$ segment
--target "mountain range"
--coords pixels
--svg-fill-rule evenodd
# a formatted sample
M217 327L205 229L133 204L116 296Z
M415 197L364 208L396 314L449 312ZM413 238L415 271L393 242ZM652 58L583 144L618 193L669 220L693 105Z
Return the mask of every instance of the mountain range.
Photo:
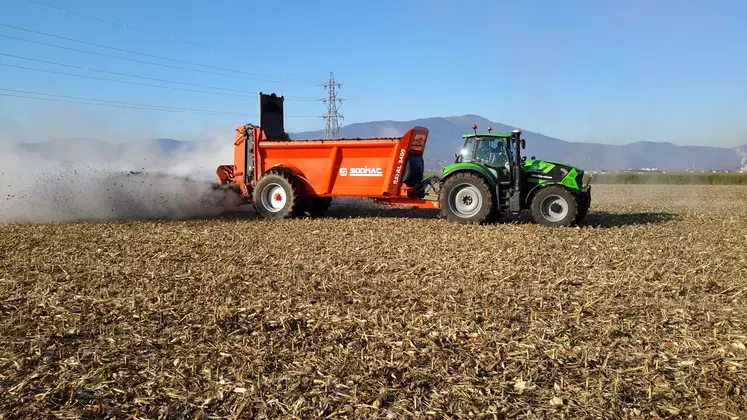
M667 171L717 171L747 169L747 144L734 148L706 146L679 146L671 143L642 141L621 145L611 145L595 143L570 142L522 129L523 136L526 140L526 148L522 153L526 156L567 163L589 170L600 170L615 171L633 169L655 168ZM135 165L140 165L144 159L161 160L169 156L181 156L193 154L190 159L199 161L201 155L205 154L206 144L169 139L157 139L134 143L110 143L95 139L78 139L66 141L57 140L37 143L22 143L15 147L23 155L70 162L80 162L85 160L106 161L115 155L120 161L132 160ZM378 121L350 124L340 128L340 138L398 137L414 126L428 127L430 133L426 147L425 161L427 170L439 170L454 160L454 155L462 146L462 134L472 132L472 124L476 124L481 131L492 125L493 132L509 132L517 128L488 120L475 114L452 117L436 117L405 121ZM324 130L305 132L289 133L293 140L324 139ZM214 174L214 167L203 167L201 172ZM231 155L229 150L224 163L230 163ZM226 146L230 146L231 138L226 140ZM215 150L210 155L215 158Z
M572 164L588 170L598 170L617 171L631 169L655 168L672 171L712 171L747 169L747 144L734 148L703 146L681 146L666 142L654 142L642 141L621 145L612 145L596 143L571 142L551 137L521 128L523 137L526 141L526 149L521 152L525 156ZM415 125L428 128L430 132L426 146L425 160L427 169L437 170L454 161L454 155L462 146L462 134L473 132L472 124L476 124L479 132L484 132L488 126L492 126L493 132L509 132L518 128L489 120L478 115L466 115L454 117L440 117L420 119L409 121L380 121L351 124L340 128L340 137L345 138L388 136L400 136ZM323 138L324 130L290 134L293 139L306 139Z

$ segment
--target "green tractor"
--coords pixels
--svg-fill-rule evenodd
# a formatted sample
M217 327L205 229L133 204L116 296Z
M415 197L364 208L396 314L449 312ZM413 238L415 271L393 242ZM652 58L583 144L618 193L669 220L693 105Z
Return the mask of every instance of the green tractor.
M463 134L464 144L460 154L455 154L455 163L446 166L440 177L438 199L442 215L448 220L463 223L481 224L498 221L502 216L517 215L524 210L530 210L534 223L555 227L575 225L584 218L589 210L591 199L590 187L583 170L566 164L541 160L529 159L521 156L521 149L525 149L525 140L521 138L521 130L515 130L510 133L492 133L489 126L487 134L477 134L477 127L473 124L474 134Z

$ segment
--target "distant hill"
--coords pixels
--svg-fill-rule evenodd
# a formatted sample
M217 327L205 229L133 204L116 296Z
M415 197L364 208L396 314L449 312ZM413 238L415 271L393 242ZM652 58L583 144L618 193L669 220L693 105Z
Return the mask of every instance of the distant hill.
M704 146L678 146L671 143L642 141L623 145L609 145L594 143L570 142L522 129L522 133L527 145L525 155L577 165L588 170L619 170L647 168L658 168L664 170L735 170L747 165L747 145L737 148L728 148ZM461 134L472 132L472 124L477 124L480 131L492 126L494 132L509 132L517 128L488 120L475 114L455 117L436 117L403 122L399 121L380 121L351 124L340 128L340 137L353 137L400 136L409 129L417 125L427 127L430 132L426 150L426 164L429 169L440 169L444 164L453 162L453 155L459 151L462 143ZM291 133L292 139L306 139L323 138L325 132L319 131Z
M678 146L671 143L642 141L623 145L609 145L594 143L570 142L522 129L527 145L525 155L577 165L588 170L605 170L612 171L629 169L654 168L665 170L736 170L742 167L747 168L747 144L738 148L728 148L704 146ZM21 144L17 146L21 155L34 156L72 163L115 160L130 162L139 167L156 167L165 160L172 158L177 160L187 155L192 162L203 159L203 155L209 154L211 159L221 160L218 164L231 163L230 139L226 139L226 145L218 152L206 143L181 141L173 139L158 139L122 144L114 144L95 139L76 139L72 140ZM474 115L426 118L409 121L378 121L351 124L341 127L340 136L347 138L398 137L414 126L424 126L430 130L425 157L427 169L436 170L453 161L462 144L461 134L472 132L471 124L477 124L481 131L492 125L494 132L508 132L516 128ZM323 138L325 132L319 131L289 133L292 139L302 140ZM214 168L206 155L200 173L212 175Z

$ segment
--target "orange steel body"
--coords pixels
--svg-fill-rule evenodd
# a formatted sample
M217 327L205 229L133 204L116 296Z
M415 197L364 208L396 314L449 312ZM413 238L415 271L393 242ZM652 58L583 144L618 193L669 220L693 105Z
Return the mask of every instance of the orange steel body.
M407 158L412 154L423 155L429 131L423 127L414 127L398 138L341 139L329 140L281 140L267 139L261 127L252 126L250 130L240 125L236 131L234 146L234 165L222 165L217 169L218 183L239 188L244 197L251 199L251 184L256 183L265 172L276 168L291 172L300 179L304 196L335 197L354 197L371 198L385 204L437 208L439 203L412 196L415 190L403 183ZM252 167L252 180L246 179L242 168ZM248 141L252 142L252 154L246 153ZM254 159L251 165L246 165L247 154Z

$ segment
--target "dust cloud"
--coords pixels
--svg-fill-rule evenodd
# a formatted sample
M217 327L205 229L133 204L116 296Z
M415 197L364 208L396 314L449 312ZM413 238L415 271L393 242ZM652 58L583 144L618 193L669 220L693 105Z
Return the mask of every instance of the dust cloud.
M57 156L43 156L38 153L20 151L16 146L0 143L0 223L17 222L55 222L160 219L174 220L215 216L236 209L239 203L237 196L229 191L215 189L214 171L218 164L232 164L232 138L220 137L187 150L171 153L140 145L118 145L115 156L97 154L78 145L69 141L69 148L78 147L82 150L66 150L65 155L79 156L74 162Z
M741 157L741 164L740 162L741 167L741 171L747 173L747 150L743 151L740 147L738 150L737 148L737 152Z

